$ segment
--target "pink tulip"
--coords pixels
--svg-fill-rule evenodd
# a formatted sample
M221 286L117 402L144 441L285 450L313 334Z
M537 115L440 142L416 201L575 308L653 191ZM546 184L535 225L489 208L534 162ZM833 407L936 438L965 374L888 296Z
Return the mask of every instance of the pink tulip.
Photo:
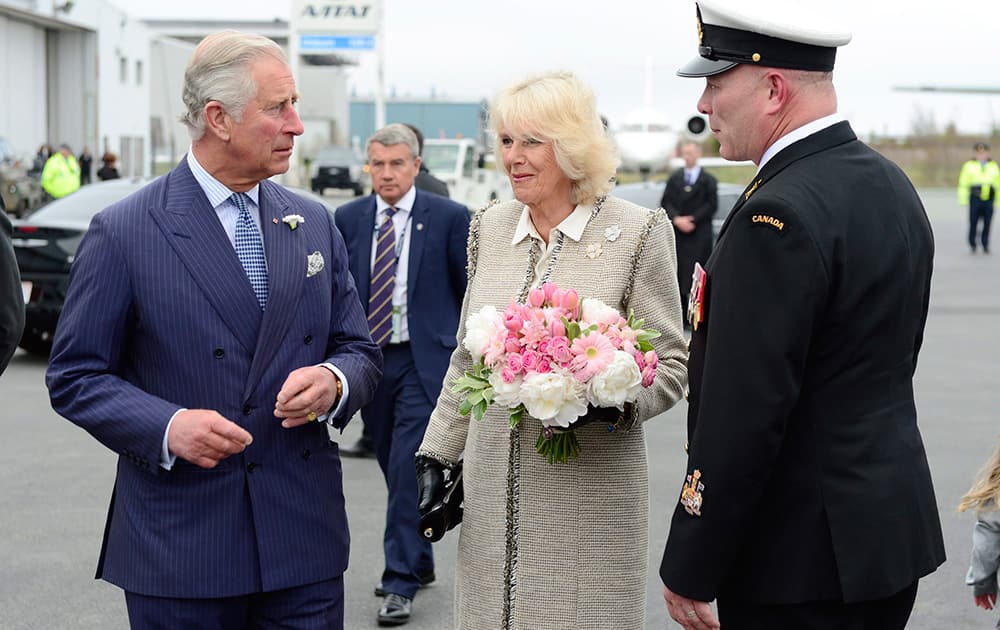
M545 301L545 296L544 292L540 289L537 288L530 291L528 297L528 304L535 308L541 308Z
M544 294L545 302L551 304L555 303L553 299L554 294L558 291L558 286L554 283L548 282L543 284L542 289Z
M642 380L642 387L649 387L653 382L655 378L656 372L655 368L651 366L647 365L641 372Z
M655 369L658 365L658 357L654 350L650 350L645 353L644 358L645 363Z

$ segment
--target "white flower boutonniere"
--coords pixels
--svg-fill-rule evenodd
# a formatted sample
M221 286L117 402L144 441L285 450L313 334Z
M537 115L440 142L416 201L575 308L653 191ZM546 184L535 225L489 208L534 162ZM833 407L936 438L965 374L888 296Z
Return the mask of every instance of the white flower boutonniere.
M301 215L295 214L291 214L289 215L285 215L282 219L283 222L289 226L291 230L295 230L300 223L304 223L304 219Z
M603 252L603 248L601 243L592 243L587 245L586 254L585 252L586 257L591 259L595 259L601 256Z
M606 238L610 242L615 242L622 232L618 224L613 224L605 229L604 233Z

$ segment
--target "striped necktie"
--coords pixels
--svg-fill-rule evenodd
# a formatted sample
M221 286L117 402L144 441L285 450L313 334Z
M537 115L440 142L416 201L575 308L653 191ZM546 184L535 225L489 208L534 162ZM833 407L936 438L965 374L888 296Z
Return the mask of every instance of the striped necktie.
M268 279L265 255L260 232L250 215L245 193L235 193L230 197L234 204L239 210L235 231L235 247L237 255L249 279L262 311L265 309L268 297Z
M368 306L368 322L371 333L372 340L382 348L387 344L392 334L392 295L395 283L395 273L397 261L395 253L396 239L392 217L398 211L393 206L385 209L385 219L379 227L376 242L374 263L372 267Z

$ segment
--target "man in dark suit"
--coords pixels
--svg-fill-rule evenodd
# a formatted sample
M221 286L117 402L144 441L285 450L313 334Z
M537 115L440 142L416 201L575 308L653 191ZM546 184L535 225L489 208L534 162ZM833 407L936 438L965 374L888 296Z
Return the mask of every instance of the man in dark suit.
M408 123L404 123L414 134L417 138L420 161L419 166L419 171L414 181L416 188L445 197L449 197L449 191L446 183L430 173L422 161L423 135L418 128ZM375 457L375 450L374 441L367 423L365 423L361 435L355 444L341 448L342 455L361 458Z
M229 31L207 36L195 50L184 76L185 123L194 139L189 153L170 173L96 215L78 251L46 376L53 407L120 456L97 576L124 588L130 621L134 628L343 628L343 573L347 566L349 538L337 447L329 440L328 426L342 429L354 412L370 400L380 375L381 356L371 340L347 264L347 252L328 212L266 179L287 170L295 136L302 134L294 80L281 48L265 37Z
M678 284L680 289L682 304L686 304L691 286L692 272L696 262L704 264L711 253L713 241L712 221L717 208L717 180L700 167L698 161L701 156L701 147L692 141L681 146L681 154L686 166L678 169L668 178L660 204L665 209L673 224L677 257Z
M435 578L431 545L420 536L414 458L440 390L456 340L459 316L466 287L466 253L470 216L466 207L413 186L420 164L417 138L404 124L391 124L377 131L367 141L367 152L375 195L338 207L335 220L347 244L351 268L362 304L366 307L373 340L382 346L385 370L373 400L361 412L373 437L377 459L389 486L384 541L385 563L381 584L375 591L385 596L377 616L380 625L399 625L409 621L412 601L419 587Z
M677 73L707 79L698 105L719 141L723 158L754 161L760 168L724 224L689 312L694 327L689 364L688 463L660 569L669 614L685 628L718 628L708 601L718 598L719 620L727 630L778 628L904 629L915 599L918 581L946 560L930 472L917 421L912 382L927 315L934 247L931 227L917 193L899 168L859 141L848 123L837 114L832 72L837 47L851 40L830 21L792 21L783 13L743 12L718 0L699 0L700 55Z
M24 302L17 261L11 243L11 226L2 197L0 197L0 375L4 371L15 351L22 334L25 321Z

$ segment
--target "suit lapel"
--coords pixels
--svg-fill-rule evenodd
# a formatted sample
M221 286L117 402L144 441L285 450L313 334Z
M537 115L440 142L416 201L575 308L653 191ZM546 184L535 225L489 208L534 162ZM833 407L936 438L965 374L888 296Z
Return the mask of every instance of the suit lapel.
M739 198L727 217L717 237L721 239L733 218L754 193L765 186L767 182L791 164L805 157L813 154L856 139L855 135L848 122L842 121L792 144L780 151L770 160L764 166L753 179Z
M426 199L418 189L411 214L411 219L409 228L409 252L407 264L407 299L409 304L410 296L416 295L415 290L418 274L430 224L430 209L425 203Z
M242 345L249 351L255 347L258 329L261 321L261 313L248 278L213 208L187 166L186 160L182 159L179 166L167 175L165 191L161 204L151 209L150 213L206 298Z
M268 267L269 295L256 343L256 347L245 394L249 394L256 386L286 335L298 309L307 270L307 254L305 230L320 228L303 223L295 231L281 220L287 214L296 214L296 208L289 207L289 200L278 187L265 180L260 183L260 211L261 227Z
M370 196L370 202L365 204L356 217L356 227L355 236L356 242L352 248L356 255L355 268L357 272L357 289L360 300L366 313L370 289L372 245L376 209L375 194Z

